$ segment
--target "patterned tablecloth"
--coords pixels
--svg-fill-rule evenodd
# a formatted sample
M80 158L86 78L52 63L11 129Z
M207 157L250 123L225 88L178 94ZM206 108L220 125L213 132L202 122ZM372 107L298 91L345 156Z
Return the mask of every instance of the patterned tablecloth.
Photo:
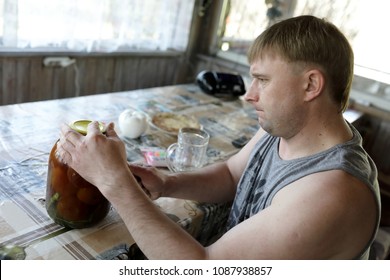
M232 100L222 100L203 94L194 84L165 87L96 95L65 99L10 105L0 107L0 246L14 244L25 247L26 259L140 259L144 258L116 211L112 209L104 220L94 227L83 229L66 229L54 223L47 214L44 204L45 198L48 156L51 148L58 138L60 125L79 119L90 119L116 123L120 113L127 108L135 108L151 115L158 112L178 112L195 116L211 136L207 154L209 163L227 158L238 151L232 144L232 140L244 135L250 137L258 130L258 123L251 107L240 99ZM164 212L203 244L210 243L223 227L229 209L229 205L204 204L199 202L169 198L160 198L155 202ZM129 162L146 162L142 150L151 148L164 149L176 141L176 137L165 133L151 126L142 136L136 139L127 139L121 136L125 143Z

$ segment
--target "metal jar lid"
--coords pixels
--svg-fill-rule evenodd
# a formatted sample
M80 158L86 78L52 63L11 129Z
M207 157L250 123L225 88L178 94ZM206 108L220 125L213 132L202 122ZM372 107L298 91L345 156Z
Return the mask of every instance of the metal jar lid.
M89 124L89 123L93 122L90 120L78 120L69 124L70 128L84 135L88 134L87 133L87 128ZM99 122L99 128L102 133L106 132L105 131L103 123Z

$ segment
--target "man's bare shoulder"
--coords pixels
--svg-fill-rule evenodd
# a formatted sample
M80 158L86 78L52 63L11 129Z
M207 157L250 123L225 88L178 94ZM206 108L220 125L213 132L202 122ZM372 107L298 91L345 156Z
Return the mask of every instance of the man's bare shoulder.
M242 175L243 172L248 161L250 155L256 144L262 136L263 137L266 133L266 132L260 128L257 132L241 150L236 154L230 158L228 159L227 164L228 167L232 176L237 184Z
M376 215L376 206L374 197L369 188L360 181L343 171L336 170L312 174L305 177L284 188L276 194L271 205L267 208L243 222L228 232L210 248L210 256L214 255L220 258L224 255L232 258L267 259L347 259L356 257L364 248L370 238L375 227Z

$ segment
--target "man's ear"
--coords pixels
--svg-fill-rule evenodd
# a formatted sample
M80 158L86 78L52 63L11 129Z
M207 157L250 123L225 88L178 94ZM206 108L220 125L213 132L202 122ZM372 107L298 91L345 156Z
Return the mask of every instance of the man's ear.
M306 88L305 89L305 96L304 100L306 101L310 101L318 97L323 91L325 84L325 78L323 73L317 69L311 69L305 73Z

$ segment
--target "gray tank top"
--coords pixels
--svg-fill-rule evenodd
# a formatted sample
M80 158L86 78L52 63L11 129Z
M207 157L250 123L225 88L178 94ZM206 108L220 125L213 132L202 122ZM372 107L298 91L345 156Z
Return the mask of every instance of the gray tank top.
M357 178L366 184L375 195L377 203L377 228L378 230L380 219L380 200L379 187L377 179L377 170L373 161L362 147L362 139L358 131L350 124L353 133L353 137L350 141L335 146L322 152L306 157L290 160L282 160L278 155L279 138L267 134L260 139L254 148L251 154L246 168L239 182L236 194L227 223L227 231L231 228L267 207L271 204L273 198L278 191L293 182L305 176L319 172L333 170L342 170ZM369 251L371 245L375 237L376 231L373 235L363 251L355 258L360 259L368 259Z

